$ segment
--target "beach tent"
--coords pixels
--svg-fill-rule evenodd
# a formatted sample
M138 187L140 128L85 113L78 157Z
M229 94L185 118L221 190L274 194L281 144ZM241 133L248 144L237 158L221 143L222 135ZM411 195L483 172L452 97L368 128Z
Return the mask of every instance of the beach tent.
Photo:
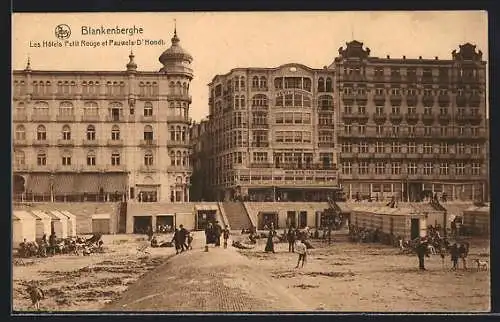
M12 237L13 247L16 248L20 246L18 245L26 239L28 241L35 241L36 235L36 218L29 213L25 211L14 211L12 218Z
M45 235L49 237L51 233L51 224L52 220L50 216L44 212L39 210L31 210L30 212L36 219L36 239L40 239Z
M103 213L105 214L96 214L92 215L92 233L96 233L109 234L110 232L111 215L107 213Z
M63 239L68 237L68 218L57 210L52 210L48 212L50 213L48 214L52 216L52 224L53 230L58 238L63 238Z
M73 237L77 236L77 229L76 216L70 212L68 211L62 210L64 211L59 211L68 218L68 236Z

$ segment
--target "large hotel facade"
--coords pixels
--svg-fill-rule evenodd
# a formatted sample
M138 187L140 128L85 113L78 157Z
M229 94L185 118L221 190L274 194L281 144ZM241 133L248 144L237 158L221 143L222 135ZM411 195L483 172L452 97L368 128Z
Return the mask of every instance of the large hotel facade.
M210 84L209 118L192 126L194 167L193 182L195 198L219 200L241 197L253 200L320 200L339 195L336 191L341 187L347 199L382 199L393 196L402 201L416 201L436 193L446 200L467 200L488 199L488 126L486 116L486 62L482 60L482 53L469 43L459 46L448 60L434 59L380 58L370 56L370 50L356 40L339 49L339 55L330 66L323 69L313 69L297 64L289 64L274 68L237 68L224 75L216 76Z
M163 67L157 72L138 71L132 52L125 70L119 71L45 71L32 69L29 63L25 70L13 71L13 177L14 196L15 200L36 201L123 201L132 199L144 202L162 201L175 202L188 202L191 171L189 133L189 111L191 100L189 86L194 73L191 68L192 56L180 47L178 38L175 31L171 47L162 53L159 59Z

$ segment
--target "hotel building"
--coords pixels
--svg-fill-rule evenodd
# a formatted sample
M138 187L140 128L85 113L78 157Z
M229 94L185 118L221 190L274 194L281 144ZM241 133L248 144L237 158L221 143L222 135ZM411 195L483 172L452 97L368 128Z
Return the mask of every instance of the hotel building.
M138 71L132 52L125 70L113 71L48 71L32 69L29 62L25 69L13 71L13 102L12 106L13 126L13 183L15 200L36 201L121 201L132 199L144 202L162 201L177 202L189 202L189 187L191 174L189 132L189 111L191 100L189 86L193 76L191 66L192 56L180 47L178 33L174 32L171 46L160 55L159 60L163 66L157 71Z

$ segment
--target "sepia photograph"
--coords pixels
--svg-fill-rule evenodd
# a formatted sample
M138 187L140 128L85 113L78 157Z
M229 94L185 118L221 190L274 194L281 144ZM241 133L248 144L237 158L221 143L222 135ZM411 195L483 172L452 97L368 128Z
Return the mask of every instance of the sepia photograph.
M280 11L266 12L12 13L12 120L11 309L14 314L117 312L187 313L192 312L252 313L267 312L485 313L491 311L488 44L488 15L486 11Z

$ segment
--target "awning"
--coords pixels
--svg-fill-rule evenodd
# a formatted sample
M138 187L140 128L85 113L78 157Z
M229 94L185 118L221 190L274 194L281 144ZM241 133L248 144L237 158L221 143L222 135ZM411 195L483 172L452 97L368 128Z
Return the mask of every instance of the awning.
M127 191L128 179L128 175L126 174L106 174L103 178L102 184L104 192L107 193L113 193L117 192L122 193L126 193Z
M57 194L71 194L76 192L75 187L75 175L73 174L68 175L60 174L54 177L54 193Z
M100 184L101 178L99 174L92 174L88 173L90 174L79 174L75 181L75 191L78 191L84 193L95 193L95 194L99 193Z
M76 216L68 211L63 210L59 212L63 214L71 220L76 220Z
M51 219L51 216L44 212L39 210L31 210L31 213L36 217L43 220L44 219Z
M110 219L111 217L111 215L107 213L103 213L105 214L96 214L92 215L92 220L97 219L95 220L102 219Z
M36 220L36 217L35 217L28 212L27 211L19 210L15 211L13 211L13 217L14 217L19 220Z
M27 187L26 192L29 193L33 193L42 194L40 193L50 194L50 176L47 174L31 174L29 178Z

